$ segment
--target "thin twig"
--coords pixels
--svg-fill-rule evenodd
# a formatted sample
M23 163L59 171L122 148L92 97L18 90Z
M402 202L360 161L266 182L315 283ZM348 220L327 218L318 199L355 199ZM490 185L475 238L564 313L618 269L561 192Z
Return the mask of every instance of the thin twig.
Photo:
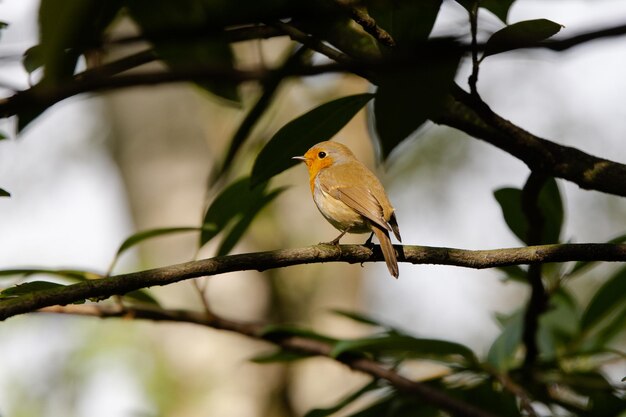
M352 19L358 24L368 33L381 43L387 46L392 47L396 45L395 41L391 35L377 24L375 20L369 15L366 9L356 4L352 4L349 0L335 0L336 5L337 4L349 13Z
M253 338L265 340L286 349L311 355L331 357L332 347L328 342L297 336L277 337L273 335L264 336L265 325L239 322L189 311L181 310L168 310L156 308L133 308L119 309L118 307L98 304L84 305L58 306L45 308L39 311L49 313L93 316L102 318L130 316L139 319L145 319L157 321L164 321L187 322L223 330L232 331ZM353 369L363 372L378 378L386 380L398 390L417 395L426 402L450 413L455 416L470 417L493 417L493 415L468 403L450 396L444 392L404 377L380 363L370 359L362 358L356 358L344 355L333 359L346 365Z
M477 85L479 69L478 51L477 36L477 27L479 8L479 1L474 1L469 12L471 39L472 72L468 80L471 94L478 97Z

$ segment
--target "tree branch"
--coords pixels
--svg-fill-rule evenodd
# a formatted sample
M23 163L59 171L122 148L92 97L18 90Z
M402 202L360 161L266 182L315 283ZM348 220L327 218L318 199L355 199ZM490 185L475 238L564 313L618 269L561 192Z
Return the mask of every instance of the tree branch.
M493 415L470 404L450 396L441 391L419 382L413 381L400 375L379 362L370 359L353 357L346 355L332 358L331 353L333 347L330 343L298 336L277 337L273 335L266 336L264 332L265 325L261 324L240 322L224 319L214 315L208 315L186 310L169 310L154 308L128 308L122 309L117 306L110 305L90 304L86 305L59 306L44 308L41 312L73 315L92 316L103 318L118 317L128 317L158 321L171 321L192 323L221 330L232 331L253 338L267 341L291 351L311 355L328 357L344 364L353 369L387 381L398 390L416 395L425 401L456 416L469 417L494 417Z
M114 276L102 279L86 281L57 288L29 293L19 297L0 300L0 320L49 306L69 304L91 298L105 298L152 286L161 286L196 277L218 275L230 272L250 270L263 270L303 264L331 262L363 263L370 262L379 262L384 260L379 245L372 249L358 245L341 245L337 247L322 244L311 247L232 255L218 257ZM434 264L458 266L477 269L481 269L512 265L554 262L583 261L605 261L626 262L626 244L589 244L560 244L489 250L470 250L436 247L408 246L398 247L398 261L416 264Z
M460 88L455 86L445 112L434 119L435 122L453 127L485 141L503 150L522 161L533 171L541 171L547 175L568 180L584 189L595 190L620 196L626 196L626 165L588 154L572 147L561 145L534 135L496 114L488 106Z

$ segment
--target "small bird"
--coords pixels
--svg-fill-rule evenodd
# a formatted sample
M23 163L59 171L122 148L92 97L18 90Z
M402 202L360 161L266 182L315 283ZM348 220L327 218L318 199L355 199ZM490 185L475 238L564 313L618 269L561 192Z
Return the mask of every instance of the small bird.
M314 201L321 213L341 234L329 244L337 245L342 237L347 233L372 233L366 243L370 242L374 233L378 237L389 272L397 279L399 275L396 253L390 239L389 232L393 232L399 242L401 239L394 209L390 202L382 185L376 176L363 164L353 154L345 145L330 140L313 145L303 156L292 157L304 162L309 170L310 186Z

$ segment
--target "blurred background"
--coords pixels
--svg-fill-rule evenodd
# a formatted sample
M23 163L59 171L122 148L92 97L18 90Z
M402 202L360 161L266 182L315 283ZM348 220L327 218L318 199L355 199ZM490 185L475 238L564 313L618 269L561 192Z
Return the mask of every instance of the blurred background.
M200 225L208 197L208 176L258 91L246 85L243 109L232 108L189 84L173 84L74 97L55 105L15 139L0 141L0 185L13 194L0 200L0 269L26 266L67 267L105 271L123 239L136 231L159 227ZM328 360L317 358L286 365L256 365L248 358L272 350L272 346L227 333L190 325L36 315L16 317L0 324L0 415L17 417L186 416L211 415L244 417L301 415L311 408L329 405L368 379ZM359 336L368 330L328 312L334 308L362 311L419 336L457 340L483 354L499 332L494 313L515 311L526 299L525 287L503 281L497 271L476 271L452 267L400 265L400 280L389 279L384 263L360 265L328 264L222 275L208 280L208 299L217 313L236 319L299 323L330 334ZM351 147L360 159L378 172L395 205L404 243L474 249L486 249L521 245L506 227L492 192L503 186L522 187L528 173L525 165L502 151L448 128L428 124L402 145L384 165L377 165L365 110L335 138ZM623 104L626 37L596 41L561 53L536 50L494 55L481 66L479 91L495 111L535 134L620 162L625 162L626 111ZM311 199L305 168L299 165L273 181L291 187L262 212L234 253L306 246L335 238L336 232L317 211ZM280 90L275 102L255 130L245 156L237 160L236 173L246 175L260 146L288 121L325 101L369 90L367 82L348 75L328 75L291 82ZM626 201L616 197L583 190L559 180L566 204L565 239L577 242L603 242L625 231ZM559 36L568 36L626 21L626 4L622 1L559 0L554 2L518 0L510 11L509 22L544 17L566 26ZM0 39L0 88L27 88L29 79L20 62L24 51L37 43L37 0L4 0L0 5L0 20L10 23ZM116 274L212 256L215 248L210 245L196 255L197 237L194 233L154 239L121 258ZM274 63L288 46L288 39L236 44L239 61ZM189 281L151 291L165 307L201 309L200 299ZM435 34L467 34L467 12L455 2L445 1ZM593 270L589 279L575 283L575 291L584 301L587 290L598 285L607 266ZM486 34L501 28L502 23L485 11L479 25ZM617 382L626 372L623 361L606 370ZM457 80L464 86L469 73L467 64L460 69ZM119 22L118 33L134 33L128 22ZM7 121L0 130L13 138L15 127ZM364 236L349 236L344 242L362 243ZM427 375L438 370L422 366L416 372Z

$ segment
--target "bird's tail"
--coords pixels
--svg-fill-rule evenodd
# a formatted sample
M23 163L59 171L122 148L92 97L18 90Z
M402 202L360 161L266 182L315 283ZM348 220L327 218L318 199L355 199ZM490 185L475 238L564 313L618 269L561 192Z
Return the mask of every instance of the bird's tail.
M399 272L396 254L395 250L391 242L388 231L377 227L372 227L373 231L376 235L379 241L385 261L390 273L393 277L398 278Z

